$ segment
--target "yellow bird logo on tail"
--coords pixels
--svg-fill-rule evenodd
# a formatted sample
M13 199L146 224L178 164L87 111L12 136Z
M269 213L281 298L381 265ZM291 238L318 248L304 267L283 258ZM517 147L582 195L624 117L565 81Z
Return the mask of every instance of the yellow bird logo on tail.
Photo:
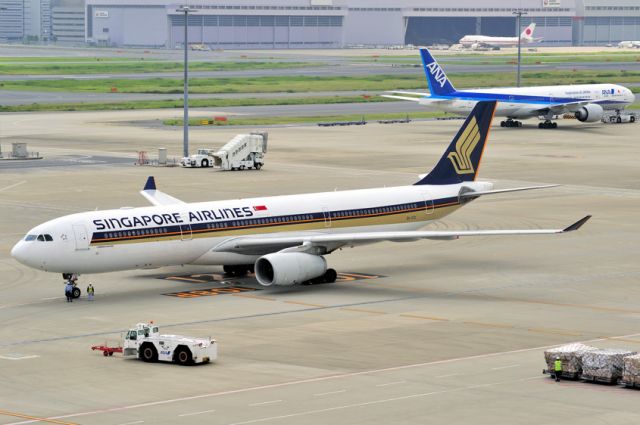
M475 171L470 157L481 137L475 116L470 119L468 124L456 142L455 146L456 152L450 152L447 157L451 162L454 167L457 174L467 174L474 173Z

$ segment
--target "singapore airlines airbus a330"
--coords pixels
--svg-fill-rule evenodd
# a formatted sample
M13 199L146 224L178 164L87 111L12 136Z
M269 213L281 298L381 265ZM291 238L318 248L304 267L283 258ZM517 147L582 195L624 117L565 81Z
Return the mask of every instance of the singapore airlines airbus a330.
M154 205L147 207L85 212L57 218L35 227L13 247L11 255L21 263L40 270L68 274L96 273L177 265L223 265L226 273L243 274L254 269L259 284L266 286L288 286L305 283L327 283L335 281L336 271L328 268L324 256L342 247L351 247L383 241L412 241L422 239L447 240L468 236L538 235L563 233L577 229L588 220L588 216L563 229L434 231L418 229L453 212L470 201L485 195L546 187L540 186L493 190L493 183L475 181L497 102L478 102L442 157L432 171L413 185L407 186L196 203L185 203L156 189L153 177L149 178L141 194Z

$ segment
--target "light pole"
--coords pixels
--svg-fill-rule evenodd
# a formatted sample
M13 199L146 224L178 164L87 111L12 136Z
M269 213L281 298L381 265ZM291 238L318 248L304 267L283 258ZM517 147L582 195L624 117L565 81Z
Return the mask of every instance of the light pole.
M528 13L520 9L515 10L511 13L517 16L518 46L517 69L517 76L516 87L520 87L521 62L521 16Z
M184 86L183 101L184 105L183 120L183 157L189 157L189 129L188 96L188 13L195 11L187 6L183 6L176 10L184 13Z

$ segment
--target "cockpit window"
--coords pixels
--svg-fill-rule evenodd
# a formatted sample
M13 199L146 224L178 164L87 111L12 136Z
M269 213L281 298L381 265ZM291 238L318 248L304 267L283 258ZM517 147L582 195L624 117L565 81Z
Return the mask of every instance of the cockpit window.
M45 241L53 241L53 239L51 235L47 234L45 234L44 237L45 237Z
M45 235L40 234L42 235L38 235L37 237L37 241L45 241L44 236Z
M35 235L28 235L25 237L25 241L33 241L35 240L37 236Z

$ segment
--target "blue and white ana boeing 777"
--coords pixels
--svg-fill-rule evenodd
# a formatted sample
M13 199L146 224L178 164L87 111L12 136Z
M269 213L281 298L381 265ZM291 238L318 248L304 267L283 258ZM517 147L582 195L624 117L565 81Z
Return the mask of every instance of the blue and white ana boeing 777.
M427 49L421 49L420 52L430 94L402 91L392 91L393 95L383 95L383 97L415 101L423 105L442 111L463 115L467 115L478 101L499 101L495 115L506 117L506 121L501 122L501 127L521 127L523 123L515 120L542 116L546 121L539 123L539 128L556 128L558 123L551 121L555 115L572 114L581 122L600 122L605 110L615 110L618 114L627 106L635 101L635 96L630 90L622 86L613 84L595 84L497 88L462 90L455 89L443 70Z
M201 265L223 265L227 273L242 274L254 269L258 282L265 286L288 286L308 282L335 282L336 271L328 268L324 256L338 249L383 241L448 240L466 236L540 235L562 233L578 229L589 217L563 229L499 230L418 230L431 221L440 219L480 196L547 186L493 190L493 183L475 181L495 109L496 102L479 102L465 122L434 169L414 184L407 186L196 203L185 203L157 190L152 176L141 193L154 205L148 207L85 212L57 218L34 228L12 248L12 256L21 263L40 270L67 274L94 273L188 264Z

